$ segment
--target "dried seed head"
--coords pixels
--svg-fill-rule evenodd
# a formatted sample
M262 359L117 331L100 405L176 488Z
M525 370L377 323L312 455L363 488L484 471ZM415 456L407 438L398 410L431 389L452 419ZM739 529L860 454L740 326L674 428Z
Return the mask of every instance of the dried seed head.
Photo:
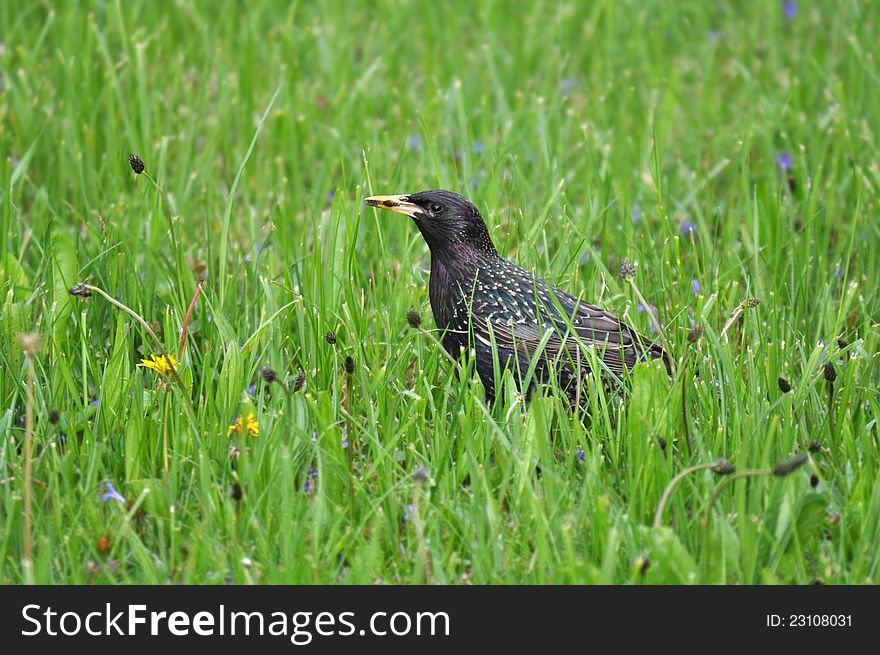
M60 412L56 409L52 409L49 414L48 419L50 423L54 425L58 423L60 419Z
M134 154L129 154L129 163L132 170L137 176L144 172L145 168L144 162L140 158L140 157Z
M824 372L823 370L824 377L827 382L832 383L836 380L837 374L834 365L829 361L824 364Z
M277 380L277 374L275 370L268 366L266 366L261 369L260 373L261 377L267 384L271 384Z
M837 343L839 347L839 348L844 349L848 346L848 343L846 339L842 337L841 337L837 339Z
M638 572L643 575L647 572L650 567L650 562L648 558L644 556L640 556L635 562L635 566Z
M22 349L27 355L34 356L39 352L41 345L41 335L37 332L30 332L17 335L19 344Z
M815 454L821 451L821 445L818 441L814 440L809 444L808 448L809 452Z
M743 300L742 304L744 308L754 308L760 304L760 300L754 297L750 297Z
M812 488L816 488L820 482L819 478L816 474L812 474L810 480L810 484Z
M428 469L424 467L421 467L412 473L413 480L418 483L423 483L428 481L430 476Z
M788 380L781 376L778 379L778 384L779 388L783 393L787 393L791 391L791 386Z
M293 391L296 392L303 388L306 380L306 374L302 371L300 371L295 378L293 386Z
M703 328L701 325L697 324L690 330L687 336L688 342L692 343L696 343L701 337L703 333Z
M78 283L69 289L69 294L82 298L86 298L91 297L92 293L84 283Z
M354 361L351 356L347 356L344 363L345 372L349 375L352 375L354 371Z
M624 280L627 280L635 277L636 272L634 266L626 259L622 259L620 266L620 273Z
M407 320L409 324L412 328L417 329L420 327L422 320L420 313L416 309L411 309L406 313Z
M336 336L332 331L328 331L325 335L325 340L328 344L333 345L335 345L337 341Z
M735 472L735 467L727 460L722 458L717 461L712 469L715 474L719 475L729 475Z
M773 475L777 477L785 477L789 475L805 464L808 460L808 455L801 453L780 462L773 469Z
M242 488L238 482L234 482L231 486L228 493L231 498L236 501L240 501L243 495L243 491Z
M656 435L656 439L659 446L661 450L665 451L665 450L667 446L667 441L662 436L658 435Z

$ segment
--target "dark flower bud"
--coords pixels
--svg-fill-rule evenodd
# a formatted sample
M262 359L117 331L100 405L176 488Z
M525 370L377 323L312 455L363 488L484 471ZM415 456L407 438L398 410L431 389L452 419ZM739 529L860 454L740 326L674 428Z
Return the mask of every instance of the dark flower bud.
M665 451L665 450L667 446L667 441L662 436L658 435L656 435L656 439L658 444L661 449Z
M347 356L344 363L344 367L347 374L349 375L353 374L354 370L354 361L351 356Z
M701 337L703 333L703 327L698 324L693 327L689 332L687 336L688 342L692 343L696 343Z
M783 393L787 393L791 391L791 386L789 382L786 378L780 376L778 379L778 384L779 388Z
M808 456L802 453L782 461L775 466L772 472L775 477L785 477L789 475L805 464L808 460Z
M844 349L848 346L848 343L846 339L842 337L841 337L837 339L837 343L839 347L839 348Z
M634 277L636 273L635 269L631 263L626 259L622 259L620 266L620 273L622 277L626 280Z
M129 163L132 170L136 175L140 175L145 169L144 162L140 158L140 157L134 154L129 154Z
M743 306L746 308L754 308L760 304L760 300L751 296L750 298L746 298L743 302Z
M809 452L815 454L821 451L821 445L818 441L814 440L809 444L808 448Z
M412 473L413 480L418 483L423 483L429 481L429 473L428 469L424 467L421 467Z
M60 414L58 409L52 409L49 414L48 419L50 423L54 425L58 423L60 419Z
M92 292L88 289L86 285L82 283L78 283L69 289L69 294L82 298L86 298L91 296Z
M816 488L820 482L819 478L816 474L812 474L810 480L810 484L812 488Z
M331 331L329 331L325 334L325 338L324 336L326 342L331 345L335 345L337 341L336 335Z
M735 467L730 462L725 459L719 459L715 464L712 470L718 475L729 475L735 472Z
M243 492L242 488L238 482L234 482L231 486L228 493L231 498L236 501L240 501L243 496Z
M635 567L638 572L643 575L647 572L650 567L650 562L648 558L644 556L640 556L635 563Z
M277 380L277 374L275 370L270 367L266 366L261 369L260 374L262 378L267 384L271 384Z
M824 377L827 382L832 383L836 380L837 374L833 364L829 361L824 364Z
M306 374L302 371L300 371L295 378L293 386L293 391L296 392L302 389L305 383L306 379Z
M420 327L422 319L418 311L414 309L410 309L406 315L407 320L409 324L412 328L417 329Z

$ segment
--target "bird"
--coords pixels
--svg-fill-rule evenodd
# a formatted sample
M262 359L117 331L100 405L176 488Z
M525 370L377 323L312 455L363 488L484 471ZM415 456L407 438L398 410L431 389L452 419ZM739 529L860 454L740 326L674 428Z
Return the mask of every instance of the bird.
M482 215L472 202L455 192L438 189L399 195L377 195L364 198L367 205L408 216L415 222L431 253L429 296L435 322L442 335L441 345L454 359L475 356L475 369L485 389L487 403L494 403L497 383L507 367L512 371L518 392L528 399L537 382L548 383L554 374L571 403L580 405L586 397L582 388L585 379L594 373L587 348L595 346L602 380L611 379L622 385L625 370L644 360L662 358L669 371L669 357L660 345L648 341L610 312L561 290L498 254ZM535 358L533 373L528 374Z

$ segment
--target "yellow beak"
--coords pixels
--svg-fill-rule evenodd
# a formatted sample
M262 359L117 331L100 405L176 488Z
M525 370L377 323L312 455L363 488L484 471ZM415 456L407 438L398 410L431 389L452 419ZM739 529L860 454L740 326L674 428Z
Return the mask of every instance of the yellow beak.
M409 195L378 195L365 198L365 202L371 206L396 212L413 218L417 212L422 211L420 207L413 203L409 202Z

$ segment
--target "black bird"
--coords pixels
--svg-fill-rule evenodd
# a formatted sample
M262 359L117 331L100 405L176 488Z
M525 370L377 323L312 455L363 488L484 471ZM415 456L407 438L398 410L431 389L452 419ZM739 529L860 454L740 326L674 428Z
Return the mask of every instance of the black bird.
M532 387L522 389L532 358L537 355L533 378L545 383L555 369L561 387L574 404L582 400L581 379L591 372L590 358L584 346L595 346L603 378L621 378L624 368L632 368L639 360L662 357L669 367L668 358L661 347L644 339L610 313L556 288L499 255L493 244L481 213L471 202L456 193L445 190L430 190L408 195L373 196L366 199L366 204L412 217L431 251L430 300L436 324L443 333L442 344L455 359L473 350L476 357L476 369L486 390L488 402L494 401L496 379L494 350L500 368L510 367L520 390L528 394Z

